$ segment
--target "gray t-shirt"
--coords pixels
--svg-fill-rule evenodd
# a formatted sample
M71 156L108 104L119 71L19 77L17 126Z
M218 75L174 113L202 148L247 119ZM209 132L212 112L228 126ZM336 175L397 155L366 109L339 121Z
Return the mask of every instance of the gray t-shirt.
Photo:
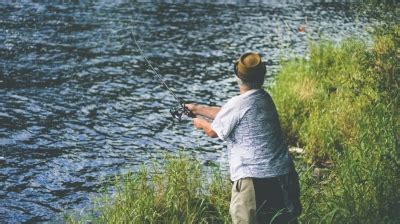
M221 108L211 125L212 129L216 132L219 138L227 142L229 153L229 159L231 180L235 181L244 177L262 178L280 176L288 173L291 161L288 153L288 149L282 133L276 108L269 94L262 89L254 89L232 98Z

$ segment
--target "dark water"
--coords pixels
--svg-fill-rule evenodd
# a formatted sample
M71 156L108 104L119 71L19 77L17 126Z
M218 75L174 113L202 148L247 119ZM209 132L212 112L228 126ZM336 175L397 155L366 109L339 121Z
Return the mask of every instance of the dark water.
M149 162L161 152L177 152L181 147L193 153L204 162L211 161L224 164L226 160L222 144L216 140L210 140L191 127L190 122L173 123L169 114L170 107L176 104L170 94L162 88L146 67L143 59L129 37L130 31L135 34L150 60L154 63L167 82L185 101L221 105L224 101L238 92L232 73L232 63L241 53L251 50L259 51L268 62L269 78L276 71L279 58L305 54L308 41L323 37L336 40L352 35L366 37L365 28L377 22L368 14L356 14L350 4L302 3L298 1L279 4L275 1L258 4L194 4L132 3L108 1L58 4L36 3L12 3L3 0L0 4L0 221L5 222L33 222L53 220L69 209L79 209L88 205L90 195L98 190L107 177L129 170L134 170L137 165ZM305 26L305 32L298 32L301 25Z

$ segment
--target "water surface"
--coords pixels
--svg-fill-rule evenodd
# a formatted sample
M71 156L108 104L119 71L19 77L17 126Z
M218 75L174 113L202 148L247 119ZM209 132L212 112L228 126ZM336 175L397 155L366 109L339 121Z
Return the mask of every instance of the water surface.
M97 192L107 177L130 170L158 156L160 152L176 152L181 148L191 152L203 162L212 161L226 165L226 156L221 142L207 138L192 128L190 121L173 123L168 110L177 103L148 70L142 57L129 37L129 33L133 32L150 60L154 63L167 82L184 101L220 105L238 92L232 70L232 62L246 51L259 51L268 65L268 84L278 68L279 58L306 54L307 41L328 38L337 41L351 35L366 37L365 28L377 22L372 15L356 14L349 3L302 3L298 1L281 4L276 1L269 1L258 4L235 2L231 4L181 4L98 1L85 1L78 3L44 3L48 1L27 1L16 3L3 0L0 6L0 218L3 222L35 222L52 220L68 209L79 209L88 205L90 194Z

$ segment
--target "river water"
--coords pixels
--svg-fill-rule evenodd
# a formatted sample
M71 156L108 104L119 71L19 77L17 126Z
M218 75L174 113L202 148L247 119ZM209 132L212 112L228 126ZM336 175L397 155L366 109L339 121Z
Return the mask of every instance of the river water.
M268 1L258 4L230 1L226 4L216 1L186 4L152 3L121 1L79 1L51 3L47 1L0 1L0 221L5 222L34 222L54 220L67 210L78 210L90 204L90 196L98 191L108 177L136 169L139 164L148 163L165 152L175 153L182 149L191 153L207 165L210 161L226 165L226 157L223 144L217 140L208 139L201 133L193 129L189 120L179 123L173 122L168 110L177 103L153 76L129 36L131 32L136 36L146 55L158 69L170 87L187 102L205 103L215 105L220 105L238 92L232 70L232 63L241 53L252 50L260 52L268 65L268 85L276 72L280 58L306 55L308 42L325 38L337 41L352 35L364 38L368 36L365 29L378 22L372 15L356 12L350 3L306 3L299 1Z

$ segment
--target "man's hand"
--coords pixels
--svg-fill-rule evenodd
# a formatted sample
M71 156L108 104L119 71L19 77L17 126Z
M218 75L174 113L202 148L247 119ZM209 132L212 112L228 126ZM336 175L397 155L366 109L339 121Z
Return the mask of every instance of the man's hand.
M198 115L196 113L196 109L197 105L193 104L184 104L185 107L189 110L195 115Z
M195 115L198 115L206 117L214 120L217 114L220 110L220 107L214 106L199 105L193 104L185 104L185 107L189 110Z
M194 118L193 120L193 124L197 129L201 129L209 136L213 138L218 137L215 131L211 128L211 124L206 120L201 118Z
M194 124L195 128L200 129L202 129L203 125L203 124L205 120L198 118L194 118L193 121L193 126Z

